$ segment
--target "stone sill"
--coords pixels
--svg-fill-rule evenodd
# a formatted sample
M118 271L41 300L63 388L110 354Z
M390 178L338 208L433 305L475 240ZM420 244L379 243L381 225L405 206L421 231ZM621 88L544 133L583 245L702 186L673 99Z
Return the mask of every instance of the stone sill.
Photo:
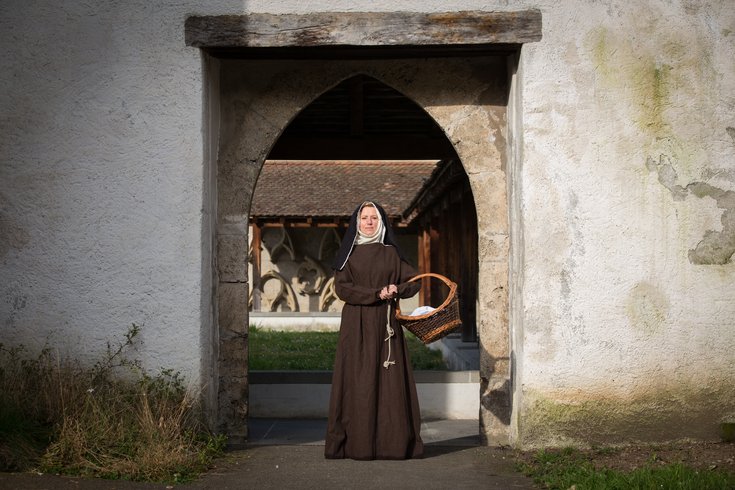
M272 312L252 311L248 313L250 319L259 318L278 318L282 317L291 318L304 318L323 317L328 318L337 317L337 318L341 317L341 312Z
M249 384L331 384L332 378L332 371L307 371L249 371ZM475 370L465 371L444 371L418 370L413 372L416 383L429 384L468 383L480 384L479 371Z

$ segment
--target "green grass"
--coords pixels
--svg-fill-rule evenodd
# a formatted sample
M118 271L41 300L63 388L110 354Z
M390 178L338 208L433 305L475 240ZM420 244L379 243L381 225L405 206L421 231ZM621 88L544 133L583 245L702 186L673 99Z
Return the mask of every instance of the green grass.
M333 368L339 332L289 332L265 330L254 326L250 326L249 335L249 369L254 370L332 370ZM419 370L442 370L447 368L440 352L432 350L427 347L411 334L405 333L413 368Z
M699 470L677 463L660 466L647 465L629 472L620 471L607 468L598 469L577 450L568 448L560 451L539 451L531 462L519 464L521 471L528 476L533 477L535 482L548 489L603 490L670 489L693 490L718 490L735 488L735 475L713 470Z

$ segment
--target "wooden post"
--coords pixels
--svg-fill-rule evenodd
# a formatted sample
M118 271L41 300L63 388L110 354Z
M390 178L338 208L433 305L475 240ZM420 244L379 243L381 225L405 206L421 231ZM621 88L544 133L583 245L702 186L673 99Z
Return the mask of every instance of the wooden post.
M419 234L418 240L419 250L418 259L419 273L431 272L431 256L430 251L431 244L430 235L428 229L424 227ZM419 301L421 305L429 305L431 300L430 282L427 280L422 282L421 288L419 292Z
M253 278L252 282L253 300L252 311L261 311L261 286L260 282L262 273L261 268L262 228L256 221L253 221L252 226L252 250Z

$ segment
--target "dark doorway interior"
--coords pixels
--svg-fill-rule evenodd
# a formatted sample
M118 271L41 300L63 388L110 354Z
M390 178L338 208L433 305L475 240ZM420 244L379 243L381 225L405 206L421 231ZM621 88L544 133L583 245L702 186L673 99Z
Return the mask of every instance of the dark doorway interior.
M363 75L357 75L342 82L316 99L290 123L270 152L267 159L338 160L418 160L427 159L446 160L457 159L456 152L442 131L421 107L399 92L373 78Z

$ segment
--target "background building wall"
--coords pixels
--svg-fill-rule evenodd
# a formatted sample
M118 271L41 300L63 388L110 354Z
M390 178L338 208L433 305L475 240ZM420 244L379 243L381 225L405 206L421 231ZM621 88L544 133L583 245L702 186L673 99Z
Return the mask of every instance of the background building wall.
M251 259L248 264L248 281L250 285L251 313L258 311L264 313L258 317L263 323L263 316L271 312L309 313L316 314L320 312L339 314L345 302L325 292L334 273L332 264L341 242L340 234L345 230L329 227L263 227L262 233L260 277L272 272L283 278L283 284L276 276L268 277L266 284L261 286L261 305L259 310L252 305L253 287L253 264ZM416 234L396 233L396 238L409 263L417 267L417 238ZM418 295L401 301L402 311L411 311L418 306ZM293 330L302 328L297 316L289 315ZM252 224L249 229L249 246L252 251ZM307 324L311 324L313 315L305 316ZM338 328L339 321L331 328Z
M510 324L514 365L512 438L523 445L715 436L717 422L733 416L735 285L732 259L735 180L735 14L729 1L495 1L465 0L450 5L454 10L504 10L540 8L543 18L543 40L524 46L520 57L513 119L521 133L508 135L516 146L511 166L511 301ZM1 341L39 346L48 342L82 356L93 355L133 323L143 325L140 355L147 366L179 369L192 378L203 377L200 353L209 351L200 332L211 330L209 278L211 265L209 217L214 211L205 196L211 182L204 152L203 64L199 51L183 44L185 16L249 12L394 11L393 1L253 1L243 2L97 2L92 6L69 1L44 4L5 0L0 6L0 46L5 54L0 64L0 301ZM400 10L443 11L451 7L439 0L408 0ZM483 201L483 189L477 187L474 200Z

